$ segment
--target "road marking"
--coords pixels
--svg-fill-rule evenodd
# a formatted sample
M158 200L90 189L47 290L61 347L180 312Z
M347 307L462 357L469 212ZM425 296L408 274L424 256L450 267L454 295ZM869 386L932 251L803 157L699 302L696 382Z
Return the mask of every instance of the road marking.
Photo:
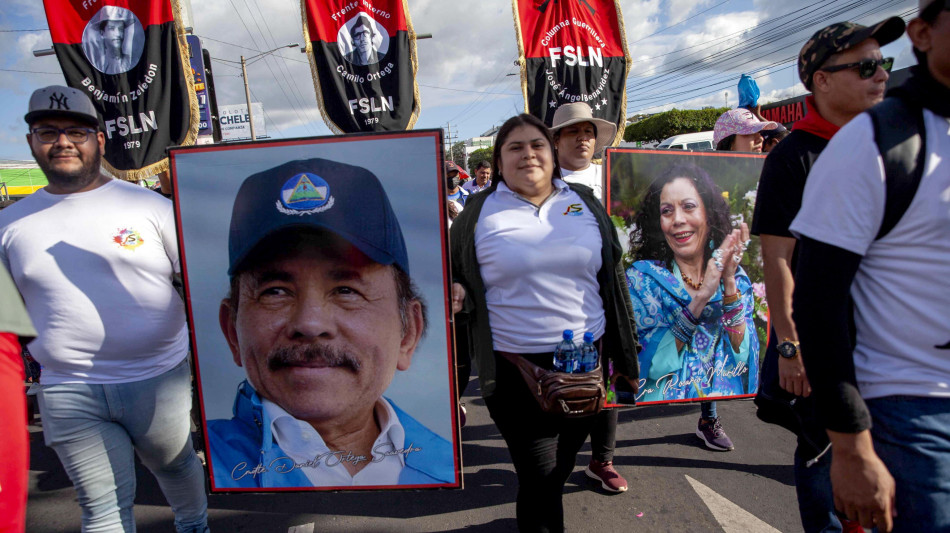
M709 509L715 518L726 533L781 533L781 532L717 493L713 490L687 475L687 480Z
M292 526L288 529L288 533L314 533L314 523L305 524L296 526Z

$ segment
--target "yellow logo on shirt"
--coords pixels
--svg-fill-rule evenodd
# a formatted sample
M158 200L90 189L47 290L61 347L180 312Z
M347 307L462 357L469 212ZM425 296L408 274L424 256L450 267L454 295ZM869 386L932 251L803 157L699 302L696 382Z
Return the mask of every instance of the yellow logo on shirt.
M582 204L576 203L574 204L570 204L567 209L562 215L569 216L581 216L583 212Z

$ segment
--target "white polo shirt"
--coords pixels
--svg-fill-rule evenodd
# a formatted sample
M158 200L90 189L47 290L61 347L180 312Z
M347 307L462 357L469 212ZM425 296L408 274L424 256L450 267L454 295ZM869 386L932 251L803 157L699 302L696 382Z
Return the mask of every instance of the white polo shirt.
M356 453L348 450L330 450L320 435L309 423L295 418L278 405L263 398L262 406L271 422L271 432L278 446L297 464L310 464L301 469L315 487L344 486L397 485L400 474L405 465L402 454L386 455L376 453L364 458L358 458ZM389 451L403 449L405 433L392 406L382 398L375 404L374 417L382 430L370 450ZM352 477L342 462L366 465Z
M576 340L589 330L597 339L603 335L606 322L597 275L602 265L602 242L597 221L578 194L570 190L564 180L554 179L555 193L538 208L510 189L502 182L486 200L481 210L475 232L476 253L485 287L494 349L515 353L535 353L553 351L565 329L573 329Z

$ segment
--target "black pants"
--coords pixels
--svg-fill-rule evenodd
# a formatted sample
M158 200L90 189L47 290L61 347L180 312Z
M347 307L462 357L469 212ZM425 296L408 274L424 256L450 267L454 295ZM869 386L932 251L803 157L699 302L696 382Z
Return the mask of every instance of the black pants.
M577 454L590 433L595 416L569 419L543 412L531 394L526 383L515 366L496 353L496 389L493 395L484 399L490 414L506 442L518 477L518 491L516 509L518 527L520 532L563 532L563 513L562 496L564 485L574 468ZM550 368L551 354L544 354L536 358L528 357L536 364Z
M595 416L590 436L592 453L592 459L601 462L608 462L613 460L616 441L619 409L605 409Z

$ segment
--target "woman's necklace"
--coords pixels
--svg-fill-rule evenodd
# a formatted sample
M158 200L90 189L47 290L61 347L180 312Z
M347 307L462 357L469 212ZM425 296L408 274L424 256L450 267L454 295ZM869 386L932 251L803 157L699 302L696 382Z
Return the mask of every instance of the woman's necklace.
M688 276L681 270L681 275L682 279L686 285L694 290L698 290L702 287L703 283L701 280L699 283L694 283L692 279Z

